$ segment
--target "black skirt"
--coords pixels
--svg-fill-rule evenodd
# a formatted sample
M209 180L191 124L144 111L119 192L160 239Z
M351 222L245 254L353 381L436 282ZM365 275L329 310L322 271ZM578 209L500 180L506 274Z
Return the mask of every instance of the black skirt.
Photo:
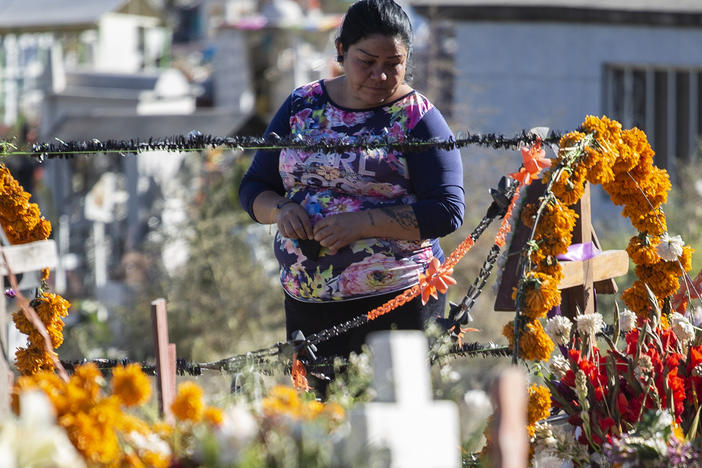
M347 358L351 351L360 352L368 334L374 331L397 329L398 330L423 330L430 320L443 317L446 300L445 294L439 294L438 299L431 298L426 305L422 305L421 298L417 297L400 307L365 324L317 345L317 357L342 356ZM368 312L392 299L404 291L382 295L346 301L317 303L301 302L285 294L286 329L289 340L293 331L300 330L306 336L345 322Z

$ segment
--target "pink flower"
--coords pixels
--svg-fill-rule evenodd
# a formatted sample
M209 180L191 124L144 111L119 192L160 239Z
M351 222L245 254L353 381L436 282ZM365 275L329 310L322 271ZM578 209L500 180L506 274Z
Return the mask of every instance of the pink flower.
M406 260L397 260L378 253L351 265L339 276L339 289L342 294L348 296L373 292L378 292L392 289L396 287L411 274L416 275L416 267L413 263Z
M339 197L332 199L327 207L327 214L334 214L352 212L357 212L361 210L361 201L350 197Z

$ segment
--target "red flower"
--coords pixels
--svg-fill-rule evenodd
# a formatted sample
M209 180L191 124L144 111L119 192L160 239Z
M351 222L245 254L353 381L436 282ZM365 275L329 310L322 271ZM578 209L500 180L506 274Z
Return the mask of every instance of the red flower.
M615 420L611 417L607 416L609 417L599 418L599 425L601 429L604 433L608 433L611 427L615 426L616 424Z

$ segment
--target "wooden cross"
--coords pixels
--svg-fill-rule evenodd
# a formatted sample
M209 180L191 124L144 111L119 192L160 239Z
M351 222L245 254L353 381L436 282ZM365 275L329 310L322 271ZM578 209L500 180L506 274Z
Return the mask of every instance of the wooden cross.
M30 243L15 245L6 245L2 247L11 271L15 274L34 272L46 268L53 268L58 262L56 245L54 240L44 240ZM9 411L10 392L14 378L9 366L14 350L10 350L8 344L8 332L7 307L5 298L0 298L0 421ZM4 279L9 273L1 256L0 257L0 282L4 283ZM24 281L20 285L21 289L39 286L39 284L31 285Z
M595 312L595 291L601 294L613 294L617 292L617 286L613 278L625 275L629 267L628 254L623 250L609 250L587 260L577 261L560 261L564 278L558 285L562 292L561 312L568 317L574 317L578 310L583 314ZM512 295L513 288L517 285L519 272L517 271L521 252L530 235L530 229L518 222L514 232L494 307L495 311L515 311L515 305ZM574 227L572 244L592 242L595 247L601 248L591 222L590 187L586 183L584 195L574 208L579 217ZM545 186L537 179L526 188L526 203L536 202L545 190Z

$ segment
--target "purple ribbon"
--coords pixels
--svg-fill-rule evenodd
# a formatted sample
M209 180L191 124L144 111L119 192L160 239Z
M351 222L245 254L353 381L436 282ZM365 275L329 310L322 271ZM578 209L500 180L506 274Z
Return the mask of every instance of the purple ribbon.
M602 252L591 242L581 243L571 244L568 248L566 253L558 255L557 258L560 261L585 261L598 255ZM557 315L561 315L560 305L557 305L550 310L547 315L547 318L551 318Z
M602 252L591 242L579 243L570 245L566 253L557 256L557 260L568 261L585 261L598 255Z

